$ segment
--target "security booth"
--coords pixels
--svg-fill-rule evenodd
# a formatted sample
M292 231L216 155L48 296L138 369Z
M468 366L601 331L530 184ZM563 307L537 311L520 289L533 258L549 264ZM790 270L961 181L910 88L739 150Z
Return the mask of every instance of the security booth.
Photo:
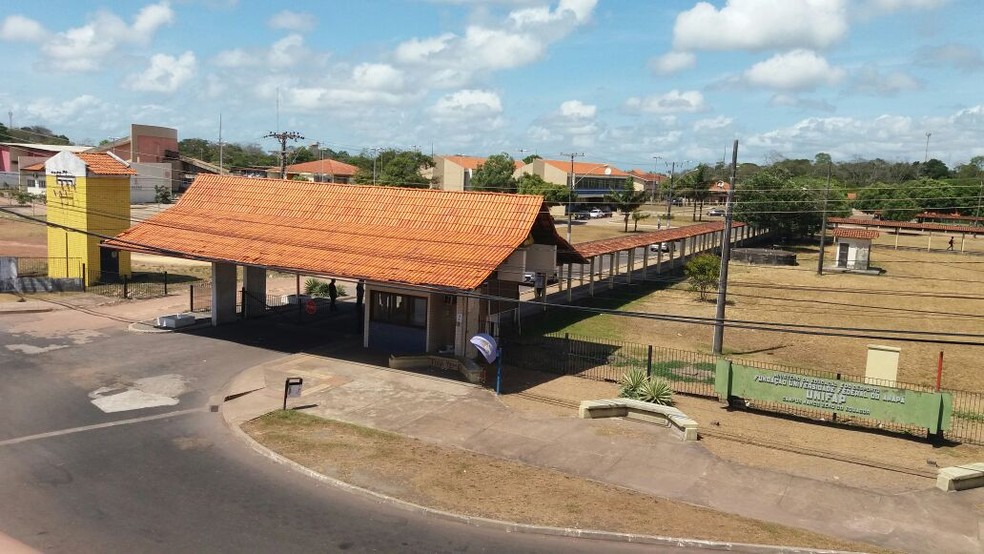
M866 229L837 227L832 231L835 239L836 263L836 268L843 270L858 271L868 271L872 239L879 237L879 232L874 230Z

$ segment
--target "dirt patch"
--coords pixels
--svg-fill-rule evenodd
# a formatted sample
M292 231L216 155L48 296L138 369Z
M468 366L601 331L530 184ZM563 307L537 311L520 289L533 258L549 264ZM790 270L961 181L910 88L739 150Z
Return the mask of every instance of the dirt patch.
M870 546L836 540L816 534L629 491L550 470L484 456L457 449L440 447L397 435L289 411L278 411L243 425L246 432L266 446L299 463L325 475L417 504L462 514L530 524L727 541L875 552L887 552Z

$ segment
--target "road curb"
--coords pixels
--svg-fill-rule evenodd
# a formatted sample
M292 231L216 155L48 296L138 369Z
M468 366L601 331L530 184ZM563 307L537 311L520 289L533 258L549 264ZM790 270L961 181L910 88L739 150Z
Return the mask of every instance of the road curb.
M361 487L324 475L285 457L254 440L235 423L228 420L220 404L223 421L236 437L243 441L255 452L273 461L325 484L411 512L480 528L540 535L681 547L715 551L732 551L750 554L858 554L855 552L834 550L728 542L624 533L587 529L553 527L519 523L454 513L415 504Z

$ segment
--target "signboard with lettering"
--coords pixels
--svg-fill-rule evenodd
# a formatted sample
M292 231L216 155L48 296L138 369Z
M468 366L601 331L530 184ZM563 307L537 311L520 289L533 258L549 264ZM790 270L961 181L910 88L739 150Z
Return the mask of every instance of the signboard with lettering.
M743 399L777 403L793 408L816 410L836 414L861 417L887 422L925 427L932 433L950 429L952 412L952 396L948 393L919 391L780 372L734 364L728 360L718 360L715 388L721 398L738 397Z

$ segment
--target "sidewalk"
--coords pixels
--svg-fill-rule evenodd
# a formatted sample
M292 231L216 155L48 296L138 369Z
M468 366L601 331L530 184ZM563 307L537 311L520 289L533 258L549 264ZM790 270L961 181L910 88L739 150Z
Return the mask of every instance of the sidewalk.
M397 433L439 445L452 445L486 455L515 460L664 497L851 540L862 541L908 552L981 553L984 549L984 488L947 494L932 488L907 494L881 494L722 461L697 444L682 442L663 428L653 426L652 440L644 442L597 431L618 423L610 420L588 420L517 412L505 406L490 391L469 384L320 355L298 354L248 369L233 380L221 397L212 400L233 427L282 406L284 380L288 377L304 378L304 396L290 399L289 406L307 405L306 413Z

